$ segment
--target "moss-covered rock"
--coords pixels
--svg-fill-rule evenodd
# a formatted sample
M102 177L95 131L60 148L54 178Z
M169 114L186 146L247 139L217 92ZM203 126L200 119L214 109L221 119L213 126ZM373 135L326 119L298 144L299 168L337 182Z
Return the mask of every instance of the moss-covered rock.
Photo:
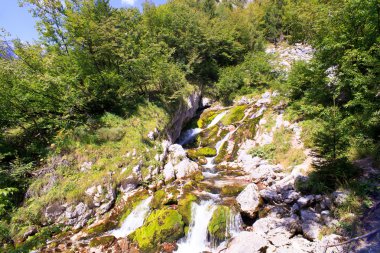
M191 220L191 206L192 202L197 200L197 197L194 195L190 193L189 193L179 200L178 205L178 212L181 214L186 225L187 226L190 224Z
M166 197L166 192L162 189L155 192L152 200L150 204L151 208L154 209L160 208L163 205L165 197Z
M230 236L226 233L227 229L228 222L230 215L230 210L228 207L224 206L218 206L215 210L211 219L208 226L208 232L210 235L211 239L219 242L223 241Z
M103 236L101 237L97 237L91 240L89 244L90 247L96 247L101 246L108 247L112 245L116 239L114 236Z
M220 148L218 155L215 157L214 162L216 164L220 163L225 160L226 155L228 154L227 150L228 144L227 140L226 142L224 142L222 146Z
M178 211L170 209L160 209L152 212L148 217L145 222L143 226L139 228L133 233L129 235L129 238L133 240L138 246L142 252L154 252L161 243L166 242L173 242L184 236L184 223L182 219L182 215Z
M244 112L247 107L247 105L242 105L240 106L236 106L231 109L230 110L221 120L222 124L226 126L237 122L243 119L244 117Z
M244 186L238 185L224 185L221 190L221 194L224 196L237 196L243 189L244 191Z
M211 157L216 156L217 152L215 148L207 147L201 147L203 148L195 149L191 149L187 151L187 154L190 159L195 160L204 160L205 157ZM207 164L207 161L206 162Z
M213 119L220 113L221 113L221 111L213 110L208 110L203 112L197 122L197 124L199 128L203 128L210 124Z

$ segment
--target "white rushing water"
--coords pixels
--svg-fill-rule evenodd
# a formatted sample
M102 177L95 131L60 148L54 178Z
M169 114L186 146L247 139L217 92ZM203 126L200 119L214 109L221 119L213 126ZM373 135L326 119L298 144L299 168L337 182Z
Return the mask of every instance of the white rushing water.
M179 241L177 253L198 253L210 250L207 239L207 229L209 222L212 217L215 207L212 201L201 201L200 205L193 202L192 207L192 219L187 236Z
M215 125L227 114L228 110L227 110L225 111L224 111L216 116L207 127L208 128L210 128Z
M127 236L143 225L144 220L148 213L150 209L149 205L152 199L152 196L151 196L141 202L127 217L122 224L122 226L118 229L117 229L110 231L110 234L118 238L126 237Z
M202 130L201 128L193 128L195 129L191 129L187 130L181 134L181 135L178 142L180 145L184 145L186 144L195 138Z

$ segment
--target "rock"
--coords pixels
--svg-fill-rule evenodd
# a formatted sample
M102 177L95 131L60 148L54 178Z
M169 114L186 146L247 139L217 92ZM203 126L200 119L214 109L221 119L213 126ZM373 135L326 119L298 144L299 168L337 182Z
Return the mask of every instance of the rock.
M320 214L317 213L311 210L301 210L301 220L305 222L306 221L312 221L319 222L320 220Z
M91 197L94 195L95 195L96 191L97 191L96 186L91 186L93 187L88 187L90 188L86 189L85 193L87 193L85 194Z
M175 174L174 167L171 163L167 163L164 168L163 173L165 183L166 182L172 181L175 177Z
M260 107L264 105L267 105L271 103L271 99L269 98L261 98L263 99L259 99L256 103L255 105L258 107Z
M258 219L252 226L252 230L257 233L263 234L267 234L272 230L276 228L281 228L287 231L293 235L300 231L301 231L301 227L299 219L295 216L296 217L281 218L269 217Z
M174 170L178 179L181 179L189 176L195 172L198 171L198 164L188 159L185 159L181 161L181 162L174 166Z
M161 251L159 252L166 253L171 253L178 249L178 247L176 243L172 243L164 242L161 246Z
M291 213L294 214L299 212L300 210L300 208L298 204L296 203L295 202L291 208Z
M27 231L24 233L22 237L24 241L29 237L35 235L38 231L37 227L33 226L32 226L30 227L29 227Z
M49 206L48 206L45 211L45 217L50 221L56 220L59 216L65 212L66 208L66 206L57 204L53 204Z
M292 233L281 227L280 227L270 230L267 236L271 243L272 244L276 247L278 247L286 245L290 243L289 241L290 237L291 239Z
M297 200L298 205L302 208L308 207L309 206L314 202L315 198L313 195L307 195L302 197Z
M243 231L236 236L232 240L229 244L225 252L226 253L252 253L265 252L265 248L266 249L269 242L259 234L252 232Z
M307 220L302 223L302 229L304 237L312 241L317 239L320 233L322 226L318 223L312 220Z
M230 209L226 206L218 206L214 211L211 219L208 225L208 232L212 239L218 241L222 242L223 241L230 236L228 234L226 231L228 231L228 223L230 215Z
M274 253L315 253L315 243L309 241L301 236L297 236L288 241L289 242L287 245L281 246L275 249ZM271 252L267 251L267 253Z
M300 196L300 193L297 192L293 190L292 190L285 192L282 196L284 200L285 203L290 204L298 200L299 200Z
M84 172L90 170L92 167L92 162L85 162L81 164L81 166L80 171Z
M163 175L164 173L165 182L168 182L175 178L181 179L187 177L188 177L199 170L198 164L190 160L187 156L186 152L181 145L175 144L169 147L169 151L168 160L167 164L164 166Z
M120 187L120 191L125 194L137 188L138 184L138 179L134 178L135 177L131 176L126 179L121 181Z
M278 194L276 190L269 188L268 188L261 190L259 193L262 198L266 201L270 203L276 202L280 202L282 200L281 195Z
M201 103L201 93L198 91L194 91L187 99L186 103L181 103L177 110L172 117L171 121L168 125L166 129L166 133L168 138L171 143L174 143L178 138L185 124L189 122L195 115Z
M327 245L335 245L340 243L344 241L345 240L344 237L334 234L329 234L331 235L323 236L322 238L318 243L316 251L318 253L331 253L344 252L344 250L343 246L338 246L326 248Z
M154 140L155 138L155 132L151 131L150 131L147 136L150 140Z
M275 174L273 168L275 166L269 165L260 165L259 167L254 170L251 174L251 177L253 181L254 182L271 181L275 178Z
M184 234L184 223L182 220L182 216L176 210L170 209L162 209L153 211L146 219L143 226L139 228L133 233L130 236L133 241L137 243L142 252L154 252L161 243L166 242L173 242L181 238Z
M240 206L241 211L248 215L249 217L254 218L262 201L258 191L256 184L251 183L253 184L250 184L238 195L236 199L238 203Z
M332 193L333 201L335 205L339 206L343 204L348 198L350 193L349 191L336 191Z
M213 102L211 98L206 97L202 97L201 104L202 108L209 107L211 106Z

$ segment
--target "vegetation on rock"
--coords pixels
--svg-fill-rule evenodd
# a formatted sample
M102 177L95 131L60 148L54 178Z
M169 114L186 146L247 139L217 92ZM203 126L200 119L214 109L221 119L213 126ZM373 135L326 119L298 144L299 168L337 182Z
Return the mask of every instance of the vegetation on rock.
M184 223L182 219L182 215L178 211L170 209L160 209L152 212L146 219L143 226L139 228L129 236L139 247L139 248L145 252L155 252L160 243L167 242L173 242L180 238L184 235Z

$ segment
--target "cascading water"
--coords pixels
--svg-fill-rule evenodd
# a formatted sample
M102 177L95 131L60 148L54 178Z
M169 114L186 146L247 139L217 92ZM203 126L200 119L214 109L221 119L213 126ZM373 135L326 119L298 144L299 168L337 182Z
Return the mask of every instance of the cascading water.
M178 142L180 145L184 145L188 143L196 137L202 130L201 128L193 128L195 129L191 129L187 130L182 134L181 135L178 141Z
M152 199L152 196L151 196L141 202L128 216L124 221L119 229L117 229L110 231L110 234L118 238L125 237L127 236L143 225L144 220L150 209L149 206Z
M215 207L212 201L208 200L209 201L203 201L199 204L193 203L192 206L192 219L187 236L179 241L177 253L197 253L209 250L210 249L209 244L207 240L207 229L209 222L212 217Z
M225 111L224 111L216 116L207 127L208 128L210 128L215 125L227 114L228 110L227 110Z

